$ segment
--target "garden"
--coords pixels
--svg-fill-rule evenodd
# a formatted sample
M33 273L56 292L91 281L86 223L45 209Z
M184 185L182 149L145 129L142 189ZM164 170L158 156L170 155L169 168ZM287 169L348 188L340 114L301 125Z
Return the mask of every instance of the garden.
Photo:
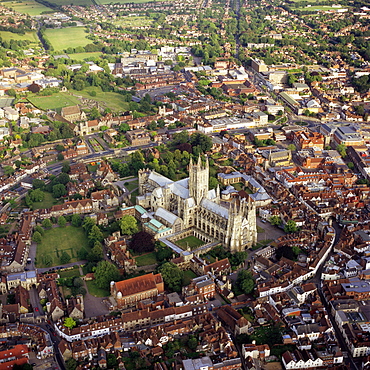
M183 250L187 250L189 248L192 250L196 249L201 246L205 244L203 241L194 236L189 236L187 237L176 241L175 244L182 248Z
M104 150L100 143L94 138L90 138L89 141L89 142L93 148L95 152L100 152Z

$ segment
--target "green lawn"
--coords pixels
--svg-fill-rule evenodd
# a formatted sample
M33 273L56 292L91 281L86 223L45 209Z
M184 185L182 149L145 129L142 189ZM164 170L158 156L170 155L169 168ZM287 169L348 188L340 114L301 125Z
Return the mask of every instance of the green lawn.
M59 6L68 5L79 5L83 6L85 5L90 6L95 4L90 0L52 0L51 2Z
M81 248L85 248L89 251L88 240L83 229L71 226L67 226L63 228L59 227L54 227L51 229L45 231L41 243L37 244L36 259L36 266L40 268L56 266L61 264L60 257L65 250L71 257L70 262L75 262L78 260L77 253ZM52 260L52 264L45 264L45 256L50 256Z
M203 241L194 236L190 236L176 241L175 244L179 246L184 250L186 250L189 246L191 250L195 249L205 244Z
M62 51L70 47L75 48L79 46L84 46L93 42L85 37L88 35L85 31L85 27L68 27L70 28L52 29L45 29L45 35L56 51Z
M136 202L136 198L139 194L139 190L138 189L134 191L129 195L132 197L130 197L132 204L134 204L135 206Z
M46 109L57 110L59 113L63 107L72 106L79 104L79 99L67 93L58 93L50 96L46 96L40 97L36 96L32 96L28 98L29 102L42 110L48 110Z
M60 204L63 202L57 200L54 198L53 197L51 193L45 192L44 193L44 200L41 202L37 202L33 203L32 208L33 210L38 209L46 209L51 208L53 205Z
M267 240L263 240L258 242L257 243L254 247L251 248L254 250L258 249L258 248L266 246L272 242L274 241L271 239L265 239Z
M21 1L16 1L6 2L6 6L13 9L15 11L21 13L29 14L31 16L39 15L44 12L51 12L54 10L33 0L23 0Z
M307 7L307 6L296 8L297 10L304 11L319 11L336 10L340 9L342 8L338 8L330 6L324 6L320 5L316 6L317 5L311 5L313 6ZM345 8L344 6L343 8Z
M151 253L146 254L136 257L135 258L138 267L139 267L156 264L157 263L156 254L155 252L151 252Z
M111 293L107 290L99 288L95 285L95 281L93 280L89 280L91 281L86 281L87 289L88 287L88 292L92 295L96 297L108 297L110 294Z
M106 106L115 112L120 112L129 110L129 103L125 101L125 97L120 94L112 92L104 92L98 87L91 86L81 91L70 90L73 94L87 98L92 99L99 102L105 103ZM91 97L89 92L95 91L97 96Z
M58 274L59 274L61 278L74 277L80 277L80 273L78 268L74 268L72 269L63 271L59 271Z
M70 59L78 61L82 61L86 59L90 59L94 60L102 55L102 52L87 52L85 53L79 53L69 54L67 55L71 58Z
M11 39L16 40L28 40L31 42L38 43L39 41L37 35L35 31L31 32L27 32L23 35L6 31L0 31L0 37L1 37L3 41L10 41Z
M186 286L190 284L191 279L192 279L198 276L192 271L190 270L186 270L184 271L183 280L183 286Z
M138 188L138 180L133 181L127 182L127 186L125 181L124 185L128 190L130 192L137 188Z

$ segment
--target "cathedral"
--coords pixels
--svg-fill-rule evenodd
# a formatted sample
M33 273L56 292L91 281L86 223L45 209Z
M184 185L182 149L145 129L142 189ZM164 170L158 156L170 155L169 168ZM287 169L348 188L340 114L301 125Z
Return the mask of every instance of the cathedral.
M230 202L222 202L220 198L220 188L209 190L209 168L208 157L204 166L199 155L198 163L194 163L190 159L189 168L189 177L175 182L151 170L145 169L139 171L139 195L137 199L137 204L142 209L146 209L152 220L146 223L152 233L158 228L157 233L161 232L160 225L164 225L162 231L166 233L161 235L181 234L186 231L192 230L194 235L201 235L210 241L220 241L224 247L232 252L241 251L257 242L256 218L256 208L250 201L243 200Z

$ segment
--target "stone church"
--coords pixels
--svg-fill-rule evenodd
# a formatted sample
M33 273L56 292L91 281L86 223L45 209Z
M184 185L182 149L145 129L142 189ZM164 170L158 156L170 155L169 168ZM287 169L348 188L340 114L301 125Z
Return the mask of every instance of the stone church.
M189 162L189 177L175 182L151 170L145 169L139 171L139 195L137 199L137 204L146 209L151 220L147 225L151 226L152 234L155 226L160 223L166 227L167 235L180 234L191 231L193 235L197 236L209 242L220 241L224 247L232 252L241 251L257 242L256 218L256 208L250 201L242 200L236 200L232 202L221 202L220 195L220 188L209 190L209 168L208 157L204 166L199 156L198 163Z

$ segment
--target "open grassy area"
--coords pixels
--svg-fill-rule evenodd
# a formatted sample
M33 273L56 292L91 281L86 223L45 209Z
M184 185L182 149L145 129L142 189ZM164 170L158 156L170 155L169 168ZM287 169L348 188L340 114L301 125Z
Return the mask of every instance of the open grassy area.
M120 112L124 111L129 110L129 103L125 101L125 97L120 94L112 92L104 92L98 87L91 86L81 91L76 91L72 90L71 92L79 96L86 98L92 99L99 102L105 103L106 107L110 108L113 112ZM89 92L95 91L97 96L91 97Z
M137 189L130 194L130 199L133 205L134 204L135 206L136 202L136 198L139 194L139 190Z
M297 10L304 11L322 11L333 10L335 11L342 8L332 7L333 6L318 5L313 5L311 6L307 6L296 8Z
M156 254L155 252L151 252L137 257L135 259L138 267L139 267L156 264L157 263Z
M138 180L134 180L136 181L131 181L126 183L125 181L124 185L130 192L137 188L138 188Z
M50 109L60 112L63 107L71 106L75 106L79 103L79 99L67 93L59 93L49 96L44 96L40 97L36 96L31 96L27 99L38 108L44 110Z
M96 297L107 297L111 294L110 293L108 290L102 289L97 287L94 280L89 280L91 281L86 281L87 289L88 287L88 292L92 295Z
M175 244L179 246L184 250L186 250L189 246L191 250L195 249L205 244L203 241L194 236L190 236L176 241Z
M90 6L95 4L91 1L93 0L72 0L74 1L68 0L51 0L50 2L57 5L61 6L66 5L80 5L84 6L85 5Z
M92 41L86 38L87 34L84 27L68 27L70 28L52 29L45 29L45 35L52 45L56 51L62 51L70 47L75 48L79 46L84 46L92 42Z
M37 35L35 31L31 32L27 32L23 35L6 31L0 31L0 37L1 37L3 41L10 41L11 39L16 40L28 40L33 43L38 43L39 41Z
M22 13L28 14L31 16L39 15L44 12L49 12L53 11L52 9L44 5L39 3L34 0L23 0L21 1L14 1L3 3L1 4L6 4L6 6L12 9L17 12Z
M61 202L63 201L59 201L54 198L53 197L51 193L45 192L44 193L44 200L41 202L37 202L33 203L32 208L33 210L38 209L47 209L52 207L54 205L63 203Z
M126 16L114 22L115 26L120 26L124 28L137 27L149 26L154 21L150 18L145 16Z
M102 52L88 52L86 53L80 53L68 54L68 55L72 60L81 61L92 58L93 59L98 57L102 55Z
M198 276L192 271L190 270L186 270L184 271L183 282L183 286L186 286L190 284L191 279L195 278L196 277Z
M267 240L263 240L259 242L253 247L251 248L254 250L258 249L262 247L266 246L272 242L274 241L271 239L265 239Z
M61 278L77 277L81 277L80 276L79 268L74 268L72 269L63 271L59 271L58 274L59 274Z
M71 226L65 227L54 227L51 229L45 231L41 243L37 244L36 259L36 266L40 268L56 266L61 264L60 257L65 250L71 257L70 262L75 262L78 260L77 253L82 248L90 249L88 245L88 240L82 228L78 228ZM45 263L45 256L50 256L52 261L50 265Z

